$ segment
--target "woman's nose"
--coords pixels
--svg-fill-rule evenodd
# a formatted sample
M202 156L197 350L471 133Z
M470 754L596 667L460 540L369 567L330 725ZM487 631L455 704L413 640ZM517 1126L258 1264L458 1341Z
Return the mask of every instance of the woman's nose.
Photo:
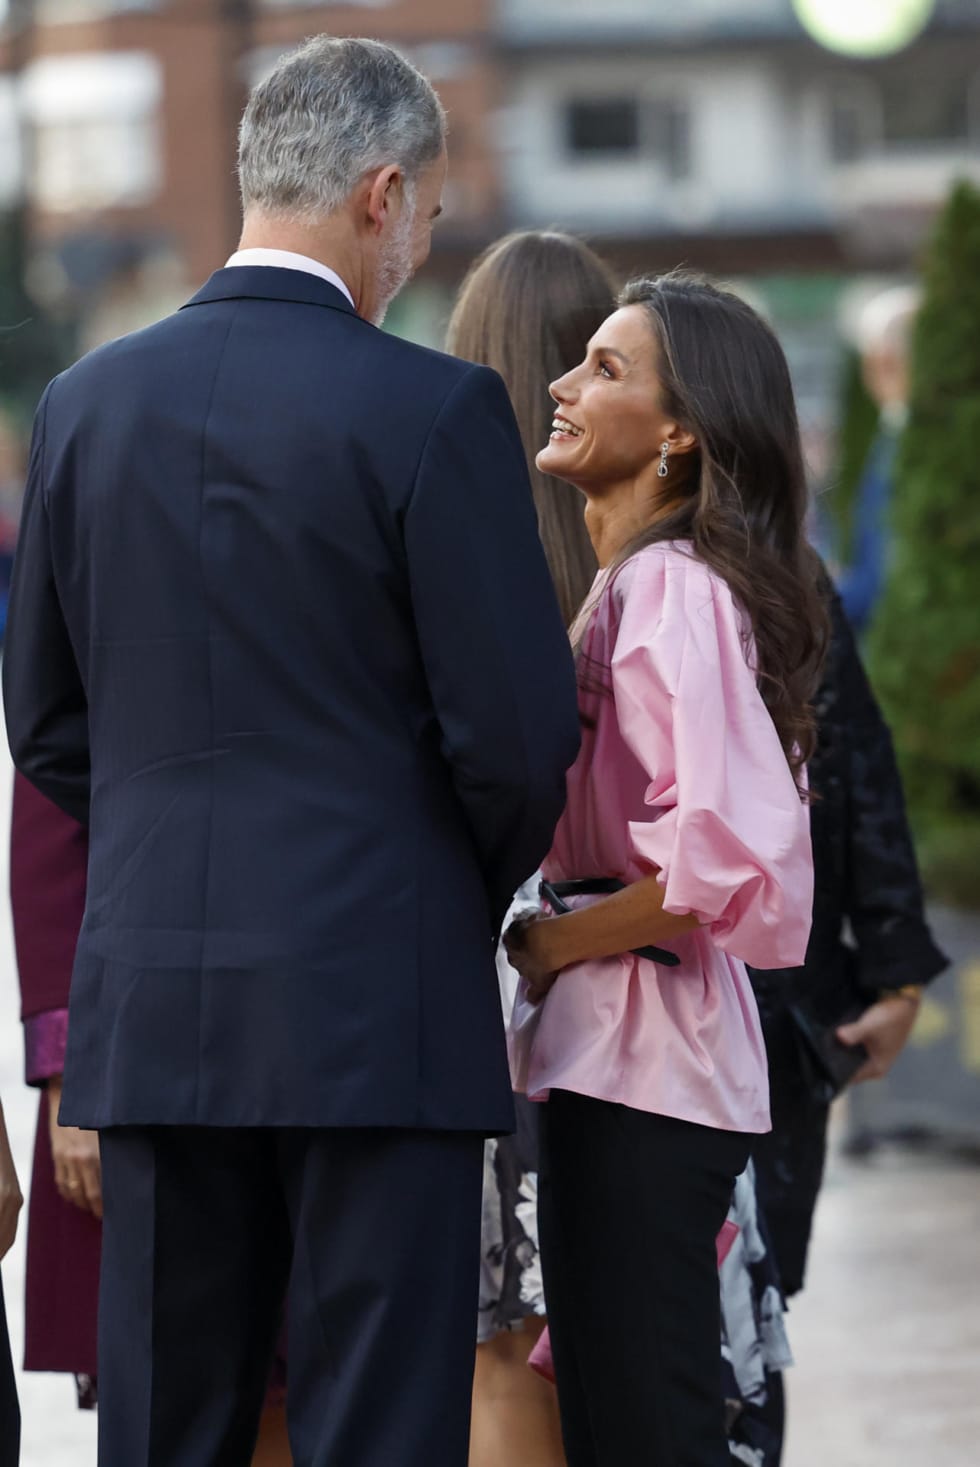
M549 393L554 401L561 403L569 401L571 395L573 374L571 371L549 385Z

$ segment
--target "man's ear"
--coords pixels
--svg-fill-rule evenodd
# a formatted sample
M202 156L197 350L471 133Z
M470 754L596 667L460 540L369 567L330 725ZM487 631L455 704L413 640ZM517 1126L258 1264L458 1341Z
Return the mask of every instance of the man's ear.
M399 207L403 194L403 172L396 163L380 169L368 182L368 192L366 202L366 212L372 233L380 234L388 222L393 211Z

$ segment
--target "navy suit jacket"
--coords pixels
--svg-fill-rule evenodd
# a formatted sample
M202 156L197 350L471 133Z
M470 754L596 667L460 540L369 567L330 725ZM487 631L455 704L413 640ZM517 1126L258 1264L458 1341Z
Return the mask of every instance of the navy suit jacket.
M175 316L93 352L48 386L38 410L4 661L5 712L15 764L45 795L90 826L89 890L73 978L62 1120L69 1124L368 1125L503 1130L513 1122L492 945L511 893L547 852L579 737L571 656L536 532L525 462L506 390L495 373L390 337L358 317L340 292L316 276L272 267L223 269Z

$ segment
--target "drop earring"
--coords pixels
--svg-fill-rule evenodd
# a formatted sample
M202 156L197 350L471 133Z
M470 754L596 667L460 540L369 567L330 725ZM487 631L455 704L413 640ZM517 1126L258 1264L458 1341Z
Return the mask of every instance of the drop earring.
M657 473L660 478L666 478L668 475L668 468L667 461L670 449L670 445L668 441L663 441L661 449L661 458Z

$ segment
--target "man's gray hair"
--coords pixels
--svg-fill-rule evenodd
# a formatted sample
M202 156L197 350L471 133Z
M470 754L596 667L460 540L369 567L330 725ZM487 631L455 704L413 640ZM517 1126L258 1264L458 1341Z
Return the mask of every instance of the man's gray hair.
M374 40L317 36L283 57L269 77L252 92L240 127L238 170L244 208L256 206L272 214L318 218L338 210L365 172L391 164L400 165L411 187L420 172L437 158L445 145L446 126L444 109L430 83L406 58L389 46Z

